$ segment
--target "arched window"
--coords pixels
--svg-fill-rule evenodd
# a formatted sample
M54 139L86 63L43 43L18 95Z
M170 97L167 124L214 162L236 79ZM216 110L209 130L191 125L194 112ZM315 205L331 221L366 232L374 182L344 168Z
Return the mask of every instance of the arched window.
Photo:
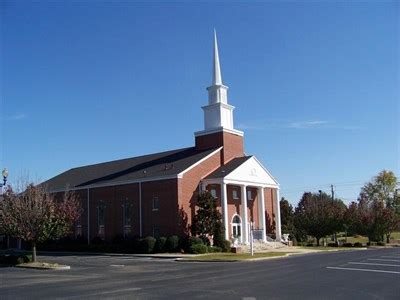
M241 222L240 217L237 215L236 214L233 218L232 223L237 223L235 224L239 223L240 225Z
M240 238L241 236L241 220L240 216L236 214L236 215L233 216L231 225L232 227L232 234L234 238Z

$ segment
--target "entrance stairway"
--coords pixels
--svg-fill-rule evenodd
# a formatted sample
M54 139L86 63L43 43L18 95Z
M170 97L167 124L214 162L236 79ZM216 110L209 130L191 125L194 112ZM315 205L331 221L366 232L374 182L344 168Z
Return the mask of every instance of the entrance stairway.
M289 247L285 244L281 242L273 241L269 242L265 242L267 243L259 242L254 242L253 244L253 248L255 253L265 252L272 251L278 249L282 249L287 248ZM243 245L243 252L250 253L251 251L250 244L248 245Z

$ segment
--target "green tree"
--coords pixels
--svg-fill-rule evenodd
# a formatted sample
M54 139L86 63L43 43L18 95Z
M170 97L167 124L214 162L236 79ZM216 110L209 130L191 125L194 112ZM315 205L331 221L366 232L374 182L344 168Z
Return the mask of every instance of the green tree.
M198 208L194 217L191 229L193 235L197 235L205 239L212 238L215 246L221 247L224 240L223 238L224 234L224 228L222 222L222 216L217 207L216 199L207 191L199 194L196 203Z
M343 228L343 223L346 207L341 200L332 200L330 196L325 193L315 194L307 192L309 193L304 193L295 211L294 222L296 229L315 238L318 246L321 238L339 231Z
M0 202L0 232L15 238L20 238L32 244L33 257L33 261L36 261L36 245L47 240L60 238L69 234L72 226L79 216L80 211L76 194L69 192L64 193L61 200L57 201L54 195L47 192L43 187L30 184L22 193L16 193L9 187L3 195L3 198Z
M383 170L369 182L365 184L362 188L359 196L357 205L358 209L358 233L367 235L370 241L383 241L385 234L387 241L389 243L391 234L400 224L400 198L396 189L397 183L397 179L393 172L389 171Z
M294 219L294 211L293 206L289 203L290 202L283 197L282 197L280 201L281 224L282 231L283 233L287 233L293 236L295 234Z

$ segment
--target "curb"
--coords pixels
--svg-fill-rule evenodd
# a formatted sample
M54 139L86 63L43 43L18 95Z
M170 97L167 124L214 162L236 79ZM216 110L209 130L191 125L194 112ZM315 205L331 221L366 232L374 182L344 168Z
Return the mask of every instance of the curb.
M67 265L53 266L55 267L45 266L41 267L37 266L32 266L26 265L20 264L22 265L17 265L14 267L19 268L29 269L46 270L70 270L71 268L71 267Z

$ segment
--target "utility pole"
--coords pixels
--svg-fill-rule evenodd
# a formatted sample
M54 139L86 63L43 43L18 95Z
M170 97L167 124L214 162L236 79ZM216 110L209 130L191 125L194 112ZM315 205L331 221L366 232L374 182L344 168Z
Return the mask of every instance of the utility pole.
M331 196L333 202L334 200L334 187L332 183L331 185ZM337 243L337 240L336 231L333 236L334 242Z

